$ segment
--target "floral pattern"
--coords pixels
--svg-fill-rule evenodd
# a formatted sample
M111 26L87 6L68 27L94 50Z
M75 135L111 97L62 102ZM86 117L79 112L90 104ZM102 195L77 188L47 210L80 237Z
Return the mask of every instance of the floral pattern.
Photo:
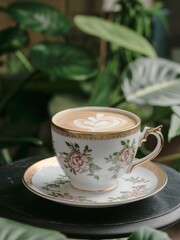
M139 177L132 177L134 176L130 177L124 178L124 181L132 183L131 184L131 189L128 191L121 191L121 195L117 197L112 198L114 197L109 198L110 201L125 200L127 200L137 198L142 196L149 192L150 188L148 187L148 183L150 183L150 181L146 179Z
M96 202L92 200L87 198L87 197L79 195L75 195L71 194L70 193L66 191L62 191L62 187L68 188L69 184L69 179L65 176L61 176L61 177L56 179L56 180L51 183L45 183L43 187L42 188L46 193L47 194L58 199L64 199L70 201L81 202L94 203Z
M134 177L132 176L128 178L124 178L125 181L130 182L134 184L139 183L145 183L149 182L149 180L145 180L145 179L138 176L139 177Z
M135 139L133 140L131 144L129 139L125 141L121 141L121 145L124 146L122 150L120 152L116 152L111 155L108 156L110 157L105 158L106 162L110 162L112 165L108 170L113 172L113 176L112 177L113 179L117 179L118 178L118 174L120 170L120 169L124 168L130 164L133 160L135 156Z
M67 147L68 145L69 151L70 152L59 152L58 155L59 160L63 159L64 161L64 167L68 169L70 169L68 170L76 175L77 173L81 174L83 173L87 173L88 176L92 176L96 179L99 180L99 176L95 174L97 170L98 171L102 169L101 168L93 162L93 159L91 155L92 150L86 145L83 150L84 151L81 151L79 146L77 143L73 144L73 143L66 142Z
M98 195L97 193L94 195L86 193L83 194L79 193L75 190L70 190L71 188L70 183L67 177L65 176L61 176L56 179L50 183L45 183L43 187L42 188L45 193L57 199L60 199L74 202L79 203L89 203L94 204L98 203ZM134 177L127 177L123 180L130 183L130 187L128 187L128 191L124 191L120 189L117 191L114 197L112 197L113 193L113 191L110 193L112 194L104 193L108 195L108 196L105 201L110 203L112 202L127 201L133 199L139 198L144 196L150 192L150 185L149 187L150 182L149 180L144 178ZM140 181L132 181L132 179L137 179L139 178ZM97 196L97 200L93 199L92 195L93 196ZM101 192L100 194L99 196L101 196Z
M121 178L117 187L111 191L94 193L93 192L79 191L73 188L68 177L64 173L58 162L56 157L52 157L38 162L34 164L27 169L23 179L26 187L34 193L46 199L57 202L73 206L102 207L106 207L119 205L136 201L146 198L155 194L163 189L167 182L167 177L164 171L157 165L153 164L149 162L145 167L138 167L133 171L129 174L126 174Z

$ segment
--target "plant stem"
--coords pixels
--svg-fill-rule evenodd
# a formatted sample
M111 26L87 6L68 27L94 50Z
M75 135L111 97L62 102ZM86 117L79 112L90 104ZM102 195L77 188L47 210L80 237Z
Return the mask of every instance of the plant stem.
M30 62L29 61L24 54L20 51L16 51L15 56L16 54L16 56L24 66L28 72L32 72L34 69Z
M26 78L22 80L17 82L17 86L16 84L15 87L9 91L9 93L1 100L0 105L0 112L3 111L6 106L9 102L27 83L37 75L38 71L35 71L33 72Z
M0 155L0 160L1 158L0 162L0 166L5 165L12 162L11 156L10 155L8 149L4 148L2 150L1 148Z
M173 154L161 157L157 158L156 159L157 162L167 162L173 160L180 159L180 153L175 153L177 154Z

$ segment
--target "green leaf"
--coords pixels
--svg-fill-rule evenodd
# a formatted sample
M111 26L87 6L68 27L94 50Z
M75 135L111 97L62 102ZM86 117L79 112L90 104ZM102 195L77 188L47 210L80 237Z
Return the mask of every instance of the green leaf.
M153 109L153 115L152 112L150 116L149 114L149 119L151 120L153 116L153 120L154 122L158 121L161 121L161 119L165 119L170 117L168 116L170 116L172 112L171 107L164 107L158 106L154 106Z
M125 141L121 141L122 146L123 145L126 145L126 142Z
M98 37L102 39L118 46L121 47L128 49L147 56L154 57L156 56L156 53L154 49L150 43L142 36L136 32L125 26L97 17L89 16L88 16L79 15L75 16L74 21L78 28L87 33L94 36Z
M168 16L166 12L165 13L166 9L164 12L164 6L162 2L154 2L154 3L151 8L145 10L147 11L147 12L153 16L153 15L157 17L158 19L159 17L159 19L163 25L166 31L167 29L168 31L169 24L168 20Z
M176 105L180 104L180 93L179 95L180 89L180 64L175 63L171 61L159 58L159 59L140 58L130 64L123 74L122 79L123 77L123 86L122 86L126 100L129 102L145 105L145 104L149 105L160 106L169 106Z
M72 25L68 18L67 18L59 11L55 8L49 5L47 5L43 3L26 1L27 2L16 2L9 5L7 9L8 14L17 22L22 29L31 29L35 31L40 32L46 35L51 35L55 36L62 35L68 33L72 26Z
M33 46L30 56L30 58L36 67L47 74L57 77L62 77L66 79L83 80L94 77L97 73L97 68L95 59L87 52L82 49L77 48L71 45L65 43L55 42L43 42Z
M75 145L74 145L76 149L79 149L80 148L78 144L76 142Z
M148 227L141 227L141 228L133 233L128 239L129 240L170 240L170 239L167 234L158 230L153 229Z
M176 170L176 171L180 172L180 155L179 158L178 158L174 161L172 162L170 166Z
M118 156L120 154L118 152L114 152L113 155L114 156Z
M28 36L27 32L20 29L16 27L9 27L1 31L0 32L0 54L9 53L13 52L22 48L23 47L27 46L28 42Z
M25 224L20 223L15 221L3 218L0 218L0 230L1 234L0 236L0 240L15 240L13 239L20 240L37 240L41 239L46 240L66 240L67 238L62 234L58 232L53 230L49 230L32 226Z
M52 78L41 72L40 71L37 75L32 78L33 79L27 82L29 83L25 85L25 90L35 93L36 92L44 94L44 93L49 95L62 94L67 94L79 96L79 98L82 98L89 93L84 92L81 87L81 84L85 83L88 81L82 81L80 82L72 80L68 80L60 78L56 78L52 80ZM17 75L13 75L13 77L8 75L4 75L6 76L1 76L1 80L5 90L2 92L4 93L0 92L5 96L13 88L17 85L17 82L19 82L23 80L25 75L21 76ZM16 81L13 81L15 77ZM92 82L91 80L88 82Z
M180 118L180 106L172 106L172 109L175 114Z
M67 142L65 142L67 146L71 147L71 144Z
M113 167L108 168L109 171L114 171L115 169L115 167L111 166Z
M173 106L172 109L174 113L173 115L172 113L171 119L170 126L168 134L168 139L169 141L175 137L178 136L180 136L180 106Z
M106 106L110 105L110 95L111 97L113 83L117 74L117 71L118 61L115 57L115 59L110 59L106 65L105 69L102 70L99 74L97 78L94 86L93 89L89 104L91 105L102 106Z
M70 108L78 107L82 107L82 106L86 105L86 101L85 100L82 96L82 94L78 94L80 95L73 93L75 94L64 94L54 95L50 100L48 104L48 109L51 116L52 116L56 113L63 110Z
M90 164L89 164L91 171L94 171L92 172L97 171L101 170L101 168L97 165L93 163L92 163Z
M23 144L32 144L38 146L44 145L43 144L42 140L39 139L34 137L18 137L20 138L12 137L0 137L0 149L3 148L7 148L18 145Z
M24 86L30 81L37 75L37 71L33 71L29 76L25 77L24 78L20 80L15 78L12 82L16 81L16 84L12 84L7 92L1 100L0 103L0 112L4 110L8 105L9 103L13 103L15 105L12 99L16 101L15 96L18 98L21 97L17 94L20 93ZM22 105L22 100L21 102L21 107L23 104L24 109L25 108L27 112L28 110L24 103L24 101ZM17 112L19 109L14 108L16 109L13 110ZM21 116L20 116L21 118L23 117ZM17 116L17 113L16 114Z
M84 149L84 152L87 152L89 149L88 145L86 145Z

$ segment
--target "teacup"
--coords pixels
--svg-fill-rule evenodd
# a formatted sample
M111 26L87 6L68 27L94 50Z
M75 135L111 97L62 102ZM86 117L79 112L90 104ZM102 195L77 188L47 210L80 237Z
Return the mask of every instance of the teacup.
M147 161L154 159L160 151L163 145L163 137L161 133L161 126L154 128L145 127L143 131L140 133L141 123L141 119L133 113L120 109L104 107L81 107L64 110L55 114L52 118L52 139L53 145L57 159L64 173L68 176L73 187L79 190L99 192L100 191L107 191L113 189L119 184L119 180L124 174L129 173L136 167ZM155 149L148 155L140 159L135 158L138 149L142 142L146 141L149 134L154 135L157 139Z

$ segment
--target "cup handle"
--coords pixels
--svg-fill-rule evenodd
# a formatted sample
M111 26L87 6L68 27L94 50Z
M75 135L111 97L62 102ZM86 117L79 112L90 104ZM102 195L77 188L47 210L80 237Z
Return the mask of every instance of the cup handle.
M157 139L157 143L155 148L151 153L144 157L140 159L136 159L131 163L126 172L126 173L130 173L134 168L143 164L148 161L152 160L153 159L158 155L161 150L163 146L164 140L164 138L161 132L162 125L161 125L154 128L146 127L144 128L143 132L140 133L139 140L139 148L143 142L146 142L149 135L154 135Z

